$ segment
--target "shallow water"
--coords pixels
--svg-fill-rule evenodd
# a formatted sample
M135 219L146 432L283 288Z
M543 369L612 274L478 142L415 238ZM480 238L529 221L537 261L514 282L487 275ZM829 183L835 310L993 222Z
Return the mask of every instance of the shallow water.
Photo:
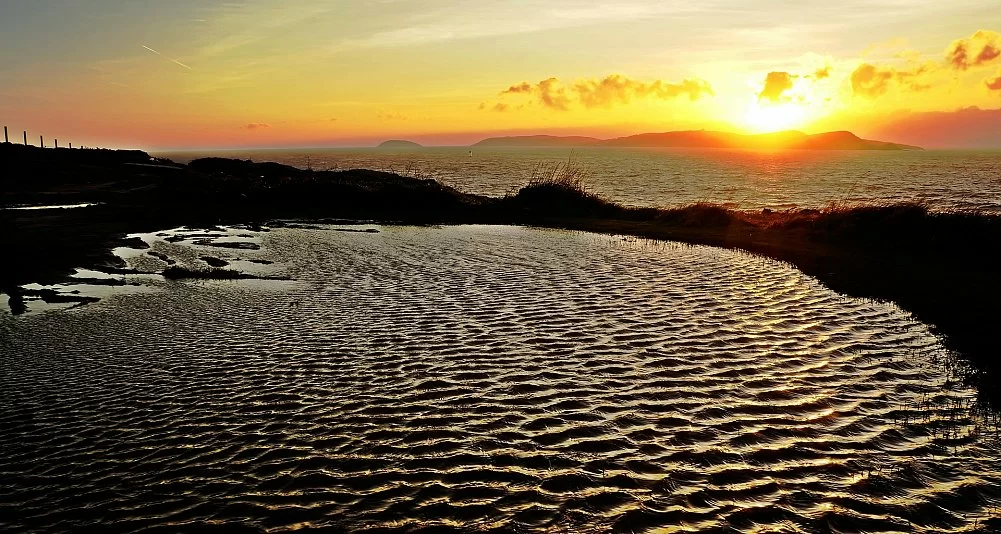
M39 210L64 209L74 209L95 206L95 203L81 203L77 204L53 205L11 206L13 207L0 207L0 209L17 210L26 210L30 211Z
M727 203L745 209L822 208L829 205L899 202L921 202L936 210L979 210L1001 214L1001 151L818 151L802 150L777 152L699 149L647 149L579 148L572 150L573 160L587 171L589 188L605 197L627 205L663 207L684 205L699 201ZM345 169L362 168L431 175L466 192L498 196L511 192L525 184L538 164L565 162L572 151L566 148L497 148L441 147L416 150L353 149L330 149L188 152L156 154L182 162L205 156L235 157L257 161L275 161L300 167Z
M0 319L0 529L51 531L98 527L124 531L160 526L169 531L221 525L280 531L305 527L418 529L422 527L595 531L694 530L783 531L967 531L999 522L1001 457L996 436L967 411L974 392L948 379L944 349L927 327L892 305L842 297L785 264L737 252L582 233L472 226L437 228L381 227L379 233L284 228L258 235L261 251L219 250L220 254L276 260L271 268L296 282L214 281L157 282L150 292L117 295L74 310ZM183 242L153 245L179 258L201 254Z

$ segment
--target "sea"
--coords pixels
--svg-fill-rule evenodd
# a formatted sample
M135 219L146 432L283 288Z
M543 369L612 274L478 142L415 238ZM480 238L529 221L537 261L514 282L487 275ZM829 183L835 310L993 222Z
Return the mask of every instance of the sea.
M1001 530L1001 434L996 413L983 410L958 361L931 328L894 304L837 294L789 264L734 250L584 232L494 225L420 226L274 221L264 226L179 227L134 235L130 245L112 251L131 269L111 274L82 268L60 285L24 287L101 299L86 305L27 299L27 312L16 314L0 294L0 532L293 532L991 532ZM211 154L322 169L373 168L436 177L465 191L502 196L554 164L580 165L592 191L632 206L670 206L705 200L758 210L915 201L937 210L1001 211L1000 154L983 152L785 152L435 148L405 152L356 149L158 154L181 162ZM162 275L168 266L204 269L221 264L246 276L230 280L171 279Z
M821 209L831 207L897 203L919 203L934 211L966 211L1001 213L1001 151L834 151L805 150L765 151L665 148L528 148L435 147L416 149L389 149L367 148L239 150L188 152L165 152L153 154L183 163L202 157L223 157L275 162L319 170L373 169L438 180L465 192L495 196L514 193L534 176L569 163L590 191L627 206L648 207L675 207L698 202L710 202L747 210Z

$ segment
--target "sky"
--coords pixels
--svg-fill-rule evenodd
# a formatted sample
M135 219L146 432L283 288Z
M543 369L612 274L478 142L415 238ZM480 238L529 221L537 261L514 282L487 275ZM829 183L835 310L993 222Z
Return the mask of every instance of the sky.
M23 129L35 143L39 134L77 145L137 147L151 149L369 145L388 138L405 138L429 144L467 144L492 135L538 134L613 136L683 129L713 129L750 133L795 129L810 133L842 129L885 140L947 147L1001 147L1001 11L996 0L758 0L628 0L596 2L573 0L227 0L39 0L5 3L0 24L0 120L18 140Z

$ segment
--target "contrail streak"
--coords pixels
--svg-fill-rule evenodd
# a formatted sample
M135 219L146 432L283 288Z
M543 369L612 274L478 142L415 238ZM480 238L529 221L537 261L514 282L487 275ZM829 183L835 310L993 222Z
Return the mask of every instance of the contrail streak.
M191 70L191 67L175 59L169 57L145 45L140 45L149 51L154 53L176 64L189 70Z

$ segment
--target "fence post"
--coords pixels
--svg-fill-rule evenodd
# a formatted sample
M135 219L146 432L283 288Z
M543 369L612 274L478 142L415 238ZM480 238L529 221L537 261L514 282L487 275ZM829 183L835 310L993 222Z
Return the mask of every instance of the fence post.
M39 146L40 148L44 148L44 142L43 137L44 136L40 135L40 142Z
M69 145L69 149L72 149L72 144L70 141Z
M4 131L5 143L9 143L8 132L7 126L4 126Z
M58 149L58 139L54 139L54 148Z
M23 131L23 135L24 145L26 146L28 145L26 131Z

